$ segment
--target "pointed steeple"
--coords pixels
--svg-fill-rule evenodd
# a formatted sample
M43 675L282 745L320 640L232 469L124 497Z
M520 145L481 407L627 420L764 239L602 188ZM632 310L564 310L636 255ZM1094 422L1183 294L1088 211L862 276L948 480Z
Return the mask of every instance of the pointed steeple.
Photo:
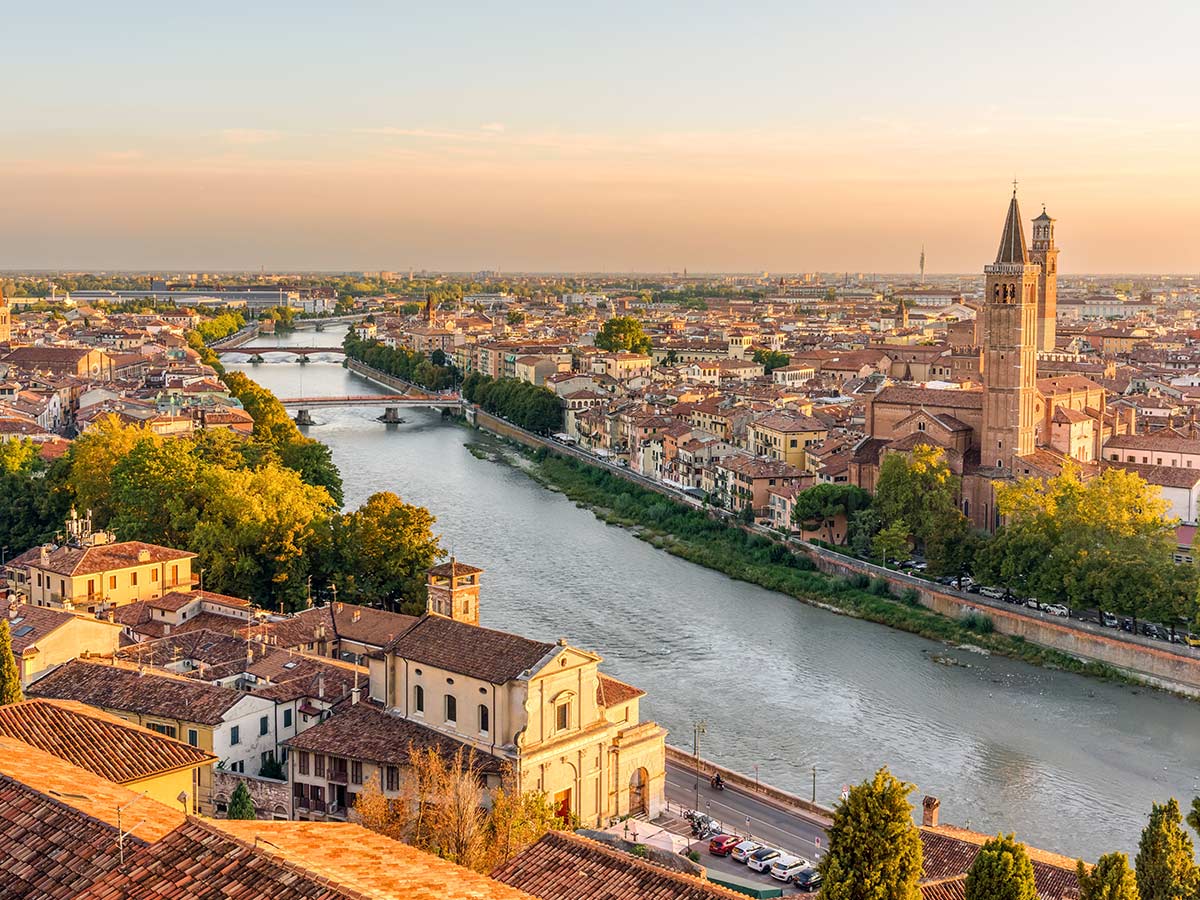
M1014 186L1013 194L1008 211L995 264L1029 264L1029 255L1025 240L1021 215Z

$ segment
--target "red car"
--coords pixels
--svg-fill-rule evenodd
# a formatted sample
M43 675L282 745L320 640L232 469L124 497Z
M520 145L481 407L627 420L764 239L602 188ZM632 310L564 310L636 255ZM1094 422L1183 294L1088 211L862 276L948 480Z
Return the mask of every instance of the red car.
M736 845L742 842L743 839L739 836L723 833L715 836L710 840L709 847L709 851L712 855L723 856L728 856Z

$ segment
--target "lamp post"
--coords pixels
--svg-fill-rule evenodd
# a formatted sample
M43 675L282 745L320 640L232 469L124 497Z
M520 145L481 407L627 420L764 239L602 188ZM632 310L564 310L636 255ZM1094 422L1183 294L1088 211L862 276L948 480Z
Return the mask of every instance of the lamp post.
M812 771L812 801L815 805L816 801L816 789L817 767L813 764Z
M706 723L702 720L694 724L694 747L695 769L695 807L698 812L699 804L700 753L700 735L706 733Z

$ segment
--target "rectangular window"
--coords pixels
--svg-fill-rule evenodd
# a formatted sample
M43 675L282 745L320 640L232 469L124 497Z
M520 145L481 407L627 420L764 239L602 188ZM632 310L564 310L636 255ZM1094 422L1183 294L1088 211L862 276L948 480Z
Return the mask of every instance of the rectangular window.
M300 751L297 755L297 770L300 775L309 775L309 753L305 751Z
M198 747L198 731L195 729L188 729L187 736L187 743L194 747Z
M178 584L179 578L179 568L177 564L171 566L171 586Z
M266 715L260 717L260 736L267 735L269 730L269 719Z
M169 737L174 738L176 737L177 733L175 726L156 723L148 723L147 727L151 730Z
M322 778L325 774L325 756L322 754L315 754L313 760L314 764L313 771L315 777Z
M291 709L285 709L283 713L283 723L285 728L290 728L292 725L293 717L293 713Z
M556 708L556 730L561 731L566 731L569 727L569 703L561 703Z
M387 766L385 772L385 789L389 791L395 791L399 790L399 769L395 766Z
M137 586L138 582L138 573L135 571L130 574L130 582L131 586Z
M159 573L158 569L153 569L150 574L151 576L151 582L158 582L159 578Z
M456 698L450 695L447 695L445 705L445 720L449 723L456 723Z
M350 781L354 784L363 784L363 778L362 761L355 760L350 762Z
M240 742L240 726L231 726L230 737L230 745L238 745Z
M109 577L109 588L115 590L117 586L117 576L113 575Z

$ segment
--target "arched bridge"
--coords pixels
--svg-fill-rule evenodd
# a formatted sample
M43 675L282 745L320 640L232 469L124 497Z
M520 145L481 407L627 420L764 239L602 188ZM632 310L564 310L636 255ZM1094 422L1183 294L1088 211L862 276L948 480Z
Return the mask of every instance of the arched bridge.
M219 355L234 354L243 354L253 356L259 356L271 353L281 353L305 356L322 353L344 355L344 348L335 346L317 347L276 346L244 345L219 351Z
M280 402L286 407L306 409L330 407L369 406L400 407L446 407L458 404L460 400L458 393L450 393L441 395L425 394L373 395L357 395L337 397L320 397L280 398Z

